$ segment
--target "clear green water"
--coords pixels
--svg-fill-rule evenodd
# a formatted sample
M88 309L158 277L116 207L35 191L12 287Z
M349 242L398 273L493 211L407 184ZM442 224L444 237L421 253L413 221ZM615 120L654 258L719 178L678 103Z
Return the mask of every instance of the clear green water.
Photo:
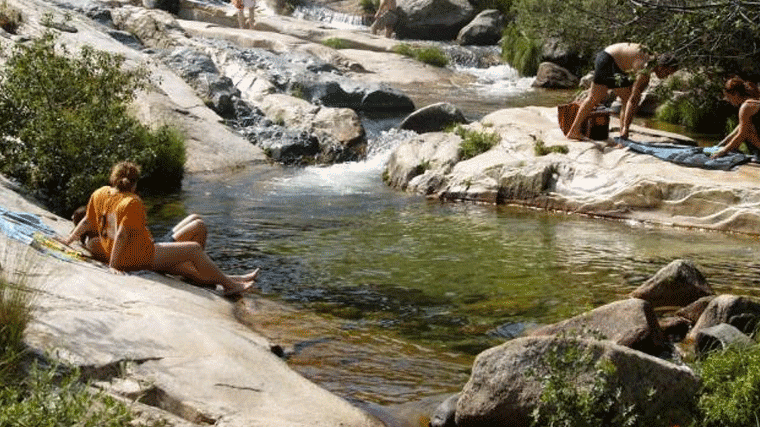
M553 322L623 297L674 258L694 259L716 291L758 295L760 243L756 237L646 226L517 208L467 204L443 204L389 190L381 181L381 161L325 168L290 169L267 166L245 169L226 175L189 177L179 199L155 203L151 215L159 234L188 211L203 215L211 228L210 255L228 271L239 272L262 267L260 287L264 295L299 310L283 314L269 314L253 322L268 324L262 331L274 341L293 347L292 366L314 381L348 399L385 405L412 401L461 388L475 354L535 324Z

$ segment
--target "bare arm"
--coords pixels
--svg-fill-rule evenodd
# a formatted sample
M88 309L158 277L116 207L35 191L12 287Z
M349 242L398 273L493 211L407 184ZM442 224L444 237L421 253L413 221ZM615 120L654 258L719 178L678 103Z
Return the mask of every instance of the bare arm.
M742 142L749 140L753 137L752 132L754 128L751 121L753 116L760 110L760 104L746 102L740 107L739 114L739 124L733 132L720 143L725 146L711 156L711 158L715 158L720 157L739 147Z
M75 241L79 240L82 235L87 232L91 231L95 231L95 229L85 216L76 226L72 232L66 239L62 239L61 242L69 246Z
M109 264L112 272L118 272L125 271L129 266L125 264L123 259L126 253L126 249L131 238L131 229L119 225L115 236Z
M643 72L639 74L634 83L631 90L631 94L624 106L624 110L621 116L621 128L620 133L622 138L627 138L630 125L638 109L642 94L648 85L650 80L650 76L649 73Z

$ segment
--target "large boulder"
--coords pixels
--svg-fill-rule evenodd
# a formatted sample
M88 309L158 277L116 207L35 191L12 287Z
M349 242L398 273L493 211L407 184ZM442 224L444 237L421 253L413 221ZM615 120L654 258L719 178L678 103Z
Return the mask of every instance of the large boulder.
M696 333L696 340L695 345L697 354L703 356L713 351L725 350L729 347L734 347L738 348L751 346L754 342L751 338L735 327L726 323L721 324L707 328L703 328Z
M579 83L579 79L568 70L556 64L549 62L542 62L539 66L534 82L532 84L533 87L563 89L569 89L576 88Z
M466 0L406 0L398 3L401 11L401 16L396 27L396 33L399 38L407 38L425 40L453 40L462 28L474 18L476 11L472 5Z
M459 45L494 45L500 40L504 24L504 16L499 10L489 9L481 12L468 24L460 30L456 40Z
M292 96L281 94L275 94L264 97L259 107L269 119L276 124L285 126L290 129L304 131L314 135L319 142L320 150L315 161L319 163L331 163L358 160L364 157L366 153L366 133L356 112L350 109L321 107Z
M539 403L543 387L541 379L548 373L550 368L547 356L571 349L580 351L590 356L588 366L578 363L578 372L571 373L578 387L589 387L598 377L598 361L610 362L614 370L609 392L614 393L619 388L619 394L615 398L616 402L625 405L635 405L647 417L661 416L678 425L688 425L689 417L687 412L699 387L698 378L689 369L607 341L583 340L547 337L526 337L513 340L479 354L474 362L470 379L464 387L457 402L455 419L457 427L526 427L531 425L531 413Z
M399 127L401 129L414 131L418 133L435 132L439 132L454 124L458 124L467 123L467 120L461 110L453 104L446 102L439 102L419 109L408 116L402 121Z
M205 100L206 104L213 109L216 113L225 118L232 118L234 114L234 102L240 98L241 93L229 77L221 75L211 57L205 53L189 47L178 47L164 57L164 62L195 89L198 96Z
M589 338L598 337L613 341L617 344L635 349L653 355L658 355L669 349L652 307L648 302L638 299L629 299L611 303L574 317L552 325L544 326L530 332L530 336L555 335L562 334Z
M746 333L754 332L754 326L760 318L760 303L746 297L724 294L726 295L720 295L711 300L687 337L687 340L693 341L701 330L724 323L726 323L745 328L751 324L753 330L742 330ZM754 319L754 322L748 322L747 317Z
M692 303L705 296L713 295L714 293L703 275L692 261L679 259L672 262L660 270L652 277L630 294L631 297L647 300L655 307L666 306L682 307Z
M454 164L458 161L461 141L460 137L452 133L437 132L425 134L425 140L433 143L422 143L420 136L416 134L402 138L398 146L391 154L387 164L386 182L391 186L404 188L408 186L416 192L428 194L428 190L433 190L440 185L439 179L443 179L444 175L450 171Z

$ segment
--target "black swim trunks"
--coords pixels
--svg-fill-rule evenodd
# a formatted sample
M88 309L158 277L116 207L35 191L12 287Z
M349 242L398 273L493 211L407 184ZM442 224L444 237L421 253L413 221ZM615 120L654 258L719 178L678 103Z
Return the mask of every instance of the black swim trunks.
M633 86L634 80L617 65L614 59L610 54L603 50L597 54L595 61L594 83L603 85L611 89L629 87Z

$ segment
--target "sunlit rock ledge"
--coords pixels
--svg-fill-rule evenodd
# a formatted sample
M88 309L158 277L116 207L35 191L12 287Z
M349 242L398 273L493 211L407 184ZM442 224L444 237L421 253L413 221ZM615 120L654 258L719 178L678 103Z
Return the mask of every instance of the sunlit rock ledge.
M459 161L460 138L452 133L431 133L419 135L400 144L389 159L385 179L393 187L446 200L469 201L502 204L513 204L648 223L755 234L760 234L760 191L758 187L760 168L746 164L727 172L680 166L622 148L616 148L611 140L592 143L566 140L558 127L556 108L527 107L498 110L467 126L478 131L497 133L502 139L494 148L469 160ZM687 139L682 136L634 126L630 138L639 141L670 141ZM535 154L534 147L539 140L547 146L564 145L569 149L567 154L553 153L541 156ZM617 121L612 119L610 137L616 136Z

